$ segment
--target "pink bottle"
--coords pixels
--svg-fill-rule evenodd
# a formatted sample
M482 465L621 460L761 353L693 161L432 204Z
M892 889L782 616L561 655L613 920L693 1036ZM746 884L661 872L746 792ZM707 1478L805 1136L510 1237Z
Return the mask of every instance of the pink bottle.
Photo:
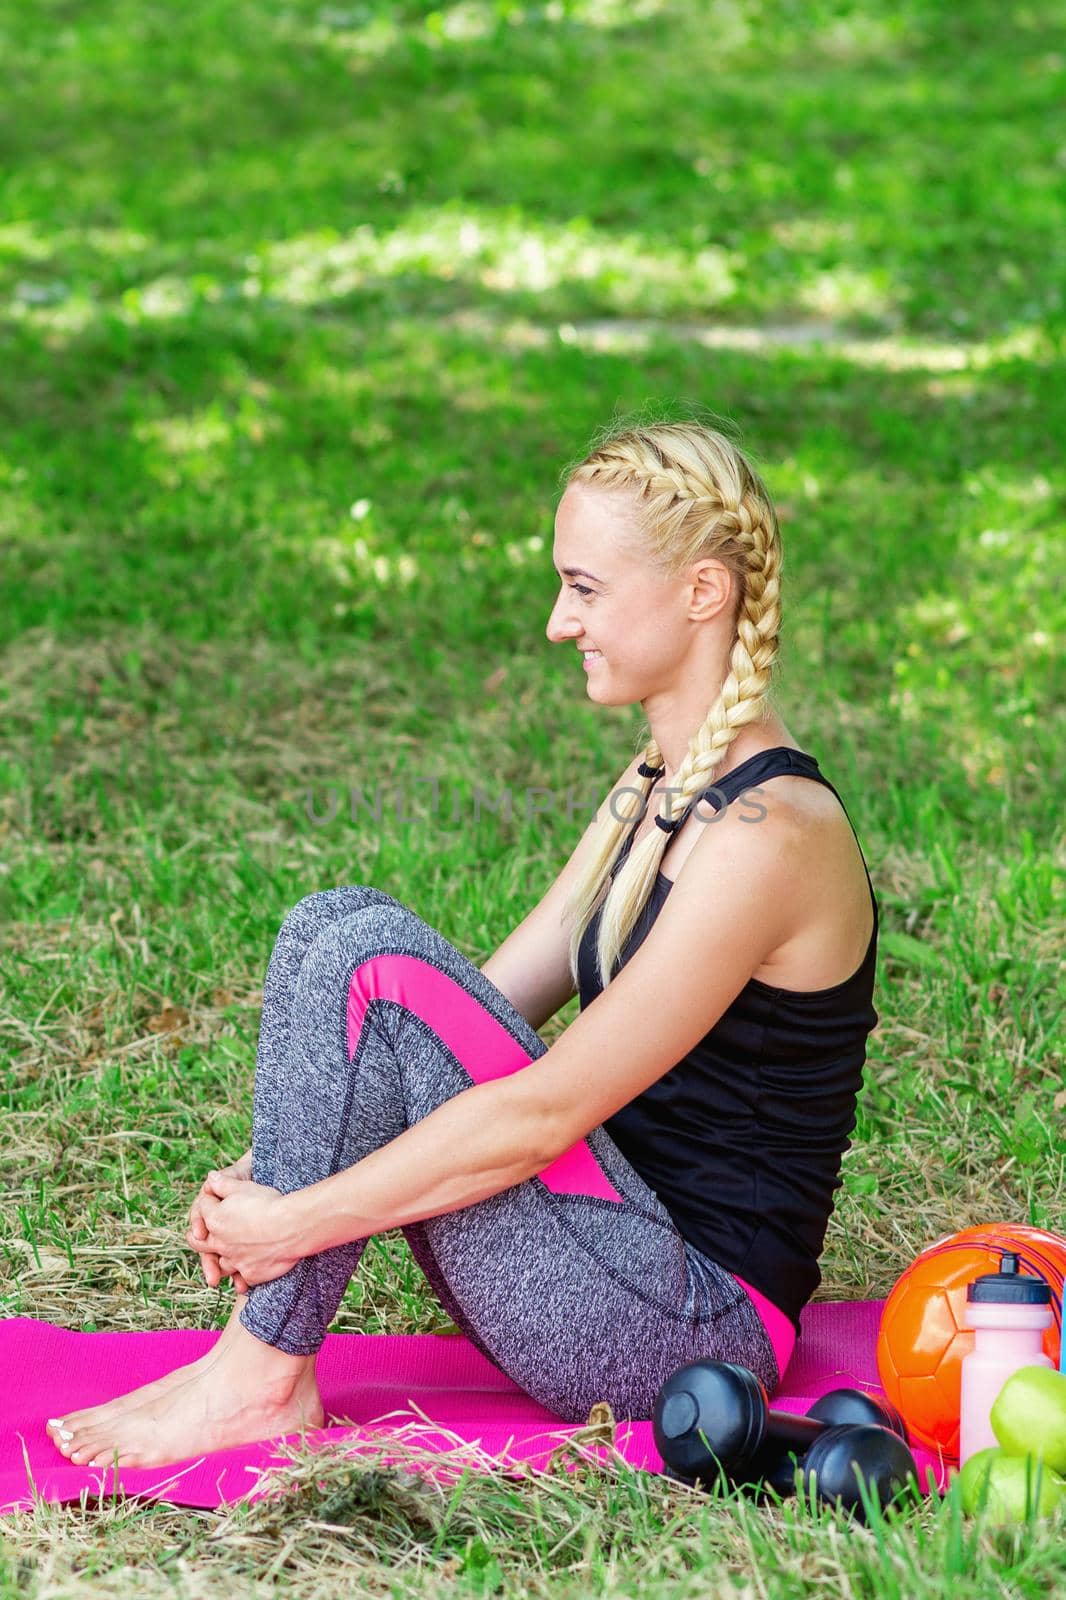
M963 1359L961 1370L960 1427L960 1469L974 1452L998 1444L990 1424L990 1410L1008 1377L1021 1366L1054 1366L1042 1348L1043 1331L1052 1324L1051 1287L1039 1277L1020 1274L1017 1254L1008 1252L1001 1255L1000 1273L981 1276L967 1286L966 1325L975 1331L974 1347Z

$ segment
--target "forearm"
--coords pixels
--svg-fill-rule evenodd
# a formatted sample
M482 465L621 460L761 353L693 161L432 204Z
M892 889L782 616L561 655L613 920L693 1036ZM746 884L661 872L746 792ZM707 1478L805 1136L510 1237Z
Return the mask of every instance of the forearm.
M452 1098L390 1142L347 1169L287 1196L283 1203L285 1236L299 1246L300 1257L423 1219L457 1210L518 1184L547 1167L559 1152L548 1148L546 1120L537 1110L520 1072L469 1088Z

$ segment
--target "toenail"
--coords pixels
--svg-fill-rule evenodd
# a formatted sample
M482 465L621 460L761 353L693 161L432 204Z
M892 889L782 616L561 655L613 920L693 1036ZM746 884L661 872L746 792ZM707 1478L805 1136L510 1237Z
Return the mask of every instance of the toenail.
M65 1441L69 1441L73 1439L74 1435L72 1430L68 1430L60 1427L60 1437Z
M62 1429L64 1419L59 1418L55 1418L53 1419L48 1419L47 1426Z

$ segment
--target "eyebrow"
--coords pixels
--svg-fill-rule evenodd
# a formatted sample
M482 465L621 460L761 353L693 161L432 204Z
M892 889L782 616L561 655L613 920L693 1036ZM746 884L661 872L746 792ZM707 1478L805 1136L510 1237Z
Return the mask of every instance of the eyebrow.
M584 569L568 567L561 569L561 575L572 577L580 576L589 578L598 583L603 581L593 574Z

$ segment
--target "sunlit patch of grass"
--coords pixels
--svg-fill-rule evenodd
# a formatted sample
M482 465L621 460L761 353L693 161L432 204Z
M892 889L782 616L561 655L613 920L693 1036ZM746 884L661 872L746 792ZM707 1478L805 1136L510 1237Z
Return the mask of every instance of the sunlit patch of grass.
M658 16L667 8L668 0L533 0L527 5L514 0L457 0L413 18L381 6L343 4L320 7L311 21L302 23L290 12L286 18L293 40L310 39L361 63L383 58L413 37L430 50L490 41L505 45L516 30L526 28L581 30L628 29ZM720 7L719 27L722 32L730 32L727 8Z
M883 317L893 309L892 287L884 271L871 270L860 272L852 268L841 267L820 272L801 287L798 297L800 304L819 315L834 317L847 317L861 313Z
M736 258L717 245L687 251L657 239L601 233L584 218L549 226L513 211L498 213L451 205L438 209L412 208L401 224L380 232L366 222L346 236L327 231L261 245L241 263L235 276L206 272L164 275L125 289L110 314L134 321L183 318L197 305L235 298L314 306L336 301L393 278L415 276L452 282L461 279L492 291L537 295L566 283L588 284L603 304L621 311L633 309L666 315L676 307L712 306L729 299L734 291ZM72 324L67 304L69 289L57 284L53 292L43 284L15 286L13 308L23 319L67 329L84 326L84 318ZM853 293L846 308L841 297L830 309L872 308L873 300Z

